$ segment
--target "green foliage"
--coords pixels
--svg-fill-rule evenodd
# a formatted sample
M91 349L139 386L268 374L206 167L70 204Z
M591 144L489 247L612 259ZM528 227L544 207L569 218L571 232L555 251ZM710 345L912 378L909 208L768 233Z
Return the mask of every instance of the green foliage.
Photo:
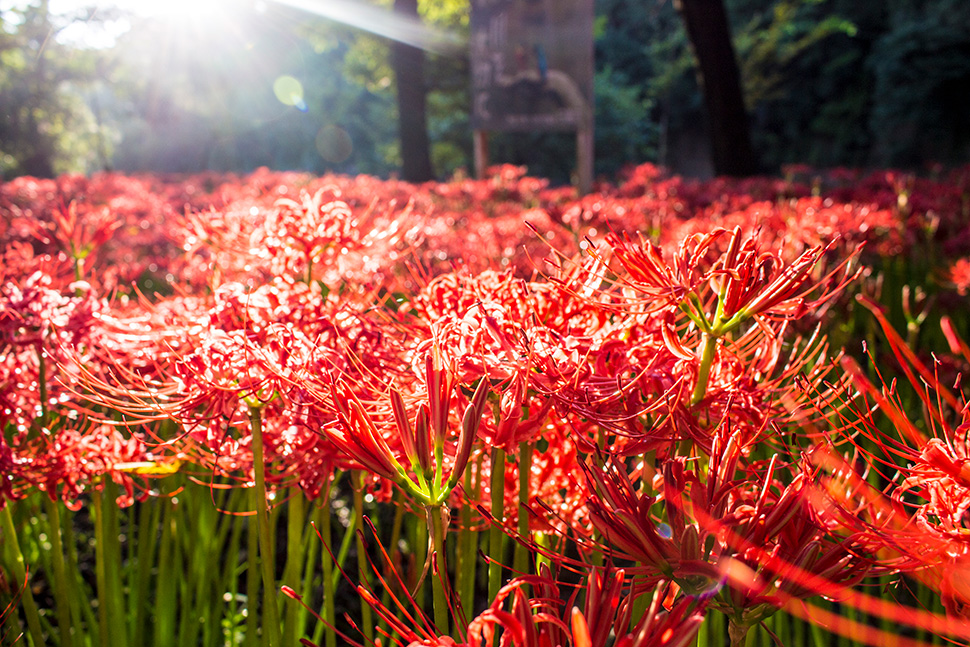
M857 82L869 47L863 32L868 33L872 22L863 12L822 0L783 0L752 13L737 34L736 41L748 105L753 117L755 145L768 169L788 163L804 163L820 166L865 164L871 142L865 121L870 104L870 84Z
M884 163L910 166L929 159L948 162L965 161L970 153L970 124L967 119L970 102L970 8L964 3L943 2L932 11L920 12L903 9L895 17L893 28L876 42L870 64L875 79L874 106L871 118L872 130L876 135L877 152Z
M124 123L124 138L115 160L119 169L191 172L210 169L242 172L259 166L325 172L386 174L390 169L382 147L396 132L386 117L394 104L387 83L371 69L348 74L348 62L355 36L348 28L318 29L319 21L304 14L272 4L261 14L240 12L231 16L233 22L217 29L201 24L197 33L184 34L186 26L145 18L118 44L128 67L124 83L130 88L132 110ZM274 92L274 82L285 74L297 80L302 91L302 106L286 105ZM352 64L365 62L360 56Z
M652 101L644 96L641 88L631 83L619 73L608 68L596 73L594 81L595 95L595 159L597 172L611 177L634 160L655 159L660 130L652 117Z
M735 45L741 67L746 101L750 105L756 105L781 95L788 70L793 62L822 40L834 34L856 35L857 29L852 22L838 15L819 16L814 10L821 4L821 0L782 0L767 10L756 14L748 22L735 36Z
M92 86L97 75L97 57L92 51L66 45L59 41L59 34L74 21L94 17L81 14L55 17L44 1L38 4L0 10L0 177L28 174L43 176L87 170L97 164L99 151L105 151L109 134L98 122L85 100L85 91Z
M26 173L38 175L101 169L193 172L206 169L244 171L263 165L277 168L389 175L400 165L394 81L386 38L270 2L261 13L235 11L208 25L131 16L132 29L113 48L91 49L63 36L76 21L110 20L117 15L79 11L66 15L52 14L45 0L0 10L0 173L5 177ZM894 0L888 3L860 3L849 0L727 0L756 148L768 171L785 164L918 166L929 160L960 163L970 155L970 35L970 5L962 0ZM704 112L691 49L673 1L633 3L622 0L595 0L597 174L610 176L628 162L655 161L666 165L699 152L677 143L703 141ZM429 53L425 73L433 164L442 178L471 163L467 56ZM568 182L574 148L571 134L494 135L492 160L529 165L532 173ZM467 38L469 0L420 0L418 9L425 25ZM285 105L273 92L274 81L284 74L301 82L304 106ZM390 9L392 0L368 0Z

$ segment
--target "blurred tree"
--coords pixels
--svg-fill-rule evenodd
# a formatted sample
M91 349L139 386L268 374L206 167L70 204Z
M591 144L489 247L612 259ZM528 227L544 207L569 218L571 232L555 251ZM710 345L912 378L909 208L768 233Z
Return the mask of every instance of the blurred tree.
M427 121L427 89L425 85L425 57L422 48L397 40L391 42L391 64L395 76L401 156L401 177L407 182L423 182L433 179ZM404 23L420 21L417 0L394 0L393 9L398 18Z
M725 0L730 23L735 26L733 39L755 148L762 169L777 169L780 165L794 162L825 166L869 163L874 138L869 126L875 83L869 62L874 43L885 29L887 9L883 3L859 3L848 0ZM708 153L697 146L707 135L703 99L688 38L672 2L630 3L619 0L597 0L597 14L606 18L605 34L597 39L597 64L604 62L627 77L632 85L642 88L652 110L650 121L659 131L657 160L678 172L705 175L705 165L699 157Z
M733 46L727 12L723 0L673 0L681 15L697 61L697 70L702 88L711 139L712 157L715 173L721 175L742 176L754 174L758 169L758 162L753 148L739 69Z
M345 73L348 68L361 62L350 55L357 40L353 30L278 4L267 4L257 11L236 7L219 17L216 25L153 17L133 17L131 28L116 47L126 63L125 74L117 79L117 86L126 88L127 98L114 105L124 136L114 161L120 170L151 170L169 172L196 172L207 169L244 172L260 166L320 173L333 172L387 175L392 169L386 148L396 139L393 123L393 98L387 78L390 70L374 69L376 76ZM387 63L387 51L378 46L373 55ZM360 60L372 56L366 49Z
M63 44L58 37L60 32L75 21L94 20L93 12L80 11L67 15L53 16L47 0L41 0L35 3L0 9L0 175L9 176L24 174L47 178L58 173L84 171L98 159L98 149L106 146L105 135L85 101L82 93L96 78L98 57L93 51Z

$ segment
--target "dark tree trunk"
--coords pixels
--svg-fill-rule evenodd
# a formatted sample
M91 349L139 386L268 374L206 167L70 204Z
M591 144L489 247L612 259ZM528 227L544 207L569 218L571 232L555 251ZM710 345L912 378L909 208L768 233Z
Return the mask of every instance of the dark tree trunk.
M395 40L391 46L391 63L395 74L397 89L397 101L399 116L399 131L402 162L402 179L411 182L423 182L433 179L433 172L430 159L430 147L427 127L426 106L426 91L424 77L424 53L421 49ZM417 0L394 0L393 8L397 15L407 20L418 20Z
M697 60L711 136L714 170L718 175L741 176L751 175L758 171L758 163L752 146L748 118L745 108L739 69L731 38L730 29L723 0L676 0L675 4L682 17Z

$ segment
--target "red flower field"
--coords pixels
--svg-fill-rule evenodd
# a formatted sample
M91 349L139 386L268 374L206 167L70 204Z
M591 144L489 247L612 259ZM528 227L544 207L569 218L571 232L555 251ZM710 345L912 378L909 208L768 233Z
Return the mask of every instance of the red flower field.
M248 176L20 178L0 185L0 441L3 641L67 645L467 645L609 647L830 644L911 645L970 641L970 425L963 374L970 368L970 169L939 176L792 169L785 179L690 181L645 164L582 198L510 166L494 167L487 179L415 185L392 180L258 171Z

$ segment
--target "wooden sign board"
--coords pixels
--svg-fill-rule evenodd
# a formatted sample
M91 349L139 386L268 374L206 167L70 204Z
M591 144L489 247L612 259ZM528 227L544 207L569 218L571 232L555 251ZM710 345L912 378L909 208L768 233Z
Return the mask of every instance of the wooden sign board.
M483 148L484 131L577 131L578 155L590 157L579 161L581 185L586 165L591 180L592 166L593 82L593 0L471 0L471 37L470 50L473 100L472 125L476 131L476 149Z

